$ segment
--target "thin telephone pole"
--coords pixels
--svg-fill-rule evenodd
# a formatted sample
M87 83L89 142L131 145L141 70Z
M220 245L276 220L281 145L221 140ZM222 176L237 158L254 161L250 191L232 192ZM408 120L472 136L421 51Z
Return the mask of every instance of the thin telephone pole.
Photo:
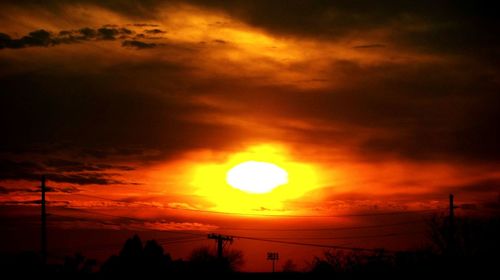
M449 213L450 225L453 226L454 222L454 196L455 195L451 194L449 196Z
M41 252L42 262L43 266L45 266L47 262L47 236L46 217L46 200L45 196L46 192L46 179L44 175L43 174L41 181Z
M455 210L454 201L454 195L450 193L449 198L449 235L448 240L449 244L449 252L452 254L456 253L455 252L455 227L454 208Z

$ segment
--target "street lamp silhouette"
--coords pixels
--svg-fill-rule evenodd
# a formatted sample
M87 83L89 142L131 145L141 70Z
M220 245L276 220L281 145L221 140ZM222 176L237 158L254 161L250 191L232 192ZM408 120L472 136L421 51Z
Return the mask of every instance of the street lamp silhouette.
M279 256L278 252L268 252L267 255L267 260L271 260L272 262L272 271L274 274L275 270L275 263L278 259L279 261Z

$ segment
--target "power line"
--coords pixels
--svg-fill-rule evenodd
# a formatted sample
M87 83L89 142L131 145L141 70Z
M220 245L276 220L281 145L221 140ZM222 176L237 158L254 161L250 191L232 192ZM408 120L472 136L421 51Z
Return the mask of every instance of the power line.
M411 232L391 233L385 234L363 235L346 236L332 237L273 237L270 239L277 240L333 240L354 239L359 239L376 238L380 238L396 236L407 235L421 234L423 232L417 232L413 231L415 232Z
M197 242L201 241L205 241L208 239L204 238L198 238L196 239L183 240L177 241L159 241L155 239L157 242L158 243L162 245L174 244L183 243Z
M283 244L293 245L314 247L327 248L347 250L360 251L378 252L382 249L377 249L357 247L351 247L336 245L331 245L312 243L299 242L280 240L273 238L274 239L252 237L248 236L242 236L234 235L230 237L251 240L258 241L274 243ZM176 231L162 230L158 230L156 231L164 232L183 233L206 237L206 234L199 234L187 232L183 231L183 232ZM129 218L135 220L135 218L120 216L113 215L95 212L91 212L89 213L96 214L108 215L122 218ZM199 238L199 241L205 240L205 238ZM390 252L392 251L386 250L382 250L386 252ZM166 241L167 245L170 242ZM78 208L73 210L79 210ZM154 228L150 230L155 230ZM193 237L193 241L195 240ZM164 244L164 242L161 243Z
M226 230L247 231L279 231L283 232L294 231L303 231L307 232L312 231L322 231L349 230L364 229L377 228L397 226L402 225L413 224L423 222L422 220L412 220L408 221L396 223L380 224L364 226L337 227L325 228L292 228L288 229L272 228L241 228L221 227L220 230Z
M205 235L202 237L187 236L181 237L171 237L159 238L155 238L153 239L159 242L160 241L170 241L174 242L177 241L181 241L195 239L200 239L207 240L206 235Z
M375 238L395 236L404 235L419 234L422 232L404 232L402 233L376 234L377 235L357 235L351 236L329 237L304 237L300 238L294 237L291 238L273 237L270 239L277 240L295 240L299 239L306 240L331 240L352 239ZM162 241L164 240L173 242L187 240L195 238L193 237L178 237L174 238L170 237L171 238L158 238L154 240L158 241ZM51 216L56 216L75 219L76 220L80 220L89 221L89 219L68 216L50 213ZM372 227L380 227L390 225L398 225L404 223L397 223L393 224L389 224L375 225ZM173 231L165 230L165 232L182 234L187 233L182 231ZM365 227L352 227L355 228L367 228ZM197 236L206 236L201 234L200 234ZM95 212L91 212L97 214L102 214ZM164 230L160 230L158 231L164 232ZM409 222L404 224L409 224ZM194 239L199 239L198 237ZM205 238L201 239L204 240Z
M277 240L273 239L259 238L244 236L232 236L235 238L251 240L258 241L274 243L293 245L302 246L325 248L345 250L359 251L378 252L382 251L394 253L395 251L388 250L382 249L364 248L358 247L351 247L335 245L331 245L312 243L297 242Z
M411 234L416 234L414 233L389 233L391 234L377 235L349 236L338 237L312 238L302 238L308 240L318 239L327 240L353 239L370 238L376 238L393 236ZM327 230L341 230L356 229L377 228L409 224L413 224L419 220L414 221L401 222L399 223L383 224L366 226L350 227L324 228L318 229L318 231ZM118 218L135 221L143 222L147 222L148 220L139 219L131 217L115 215L87 210L83 209L79 209L67 208L68 209L79 211L96 215L103 215ZM152 229L146 228L139 228L142 230L151 230L155 231L172 233L181 234L185 234L197 236L205 236L205 234L200 234L184 231ZM300 231L315 231L317 230L305 229L294 229ZM271 238L274 240L286 240L286 238ZM291 231L289 230L280 230L283 231ZM55 214L58 216L63 216L61 215ZM291 238L295 240L298 238ZM261 230L259 229L253 229L256 230Z
M220 214L260 216L285 217L305 218L348 217L372 216L393 215L432 212L439 210L440 209L434 209L410 211L380 212L381 213L363 213L344 215L307 215L303 216L295 215L282 215L260 214L236 213L194 209L185 209L173 207L164 207L165 208L189 211ZM396 252L391 250L368 248L343 246L332 244L323 244L291 241L279 240L276 238L272 239L247 236L229 236L226 238L236 238L257 241L291 245L325 248L359 251L378 252ZM66 209L79 211L99 215L107 216L134 221L147 222L147 220L143 220L131 217L108 214L81 209L69 208L64 208ZM394 233L383 235L361 236L338 237L326 238L320 238L323 239L342 239L365 238L392 236L403 234L404 233ZM115 200L101 197L81 194L75 194L78 195L112 201L116 201L120 203L130 203L151 206L150 204L145 204L138 202L131 202ZM169 240L162 243L165 244L177 243L182 241L189 242L201 241L201 238L192 238L194 239L174 240ZM183 233L198 236L205 235L197 233L192 233L184 231ZM179 231L167 230L157 230L163 232L172 232L179 233ZM373 225L370 227L379 227L390 226L387 224L383 225ZM156 229L148 229L152 231Z
M382 228L383 227L395 226L408 224L412 224L416 222L422 222L415 219L415 221L411 221L396 223L365 226L351 227L324 228L316 229L319 231L346 230L353 229ZM139 219L126 216L121 216L104 213L80 209L66 208L68 209L75 210L87 213L98 215L103 215L123 219L142 222L147 222L148 220ZM334 238L336 237L328 238L306 238L309 239L322 239L326 240L345 239L368 238L374 238L394 236L398 234L390 234L379 236L378 235L372 236L356 236L342 237ZM163 230L144 228L138 228L141 230L151 230L163 232L178 233L185 233L191 235L202 236L202 234L199 234L182 231L168 230ZM317 231L312 229L294 229L297 231ZM280 229L275 231L293 231L295 230ZM261 229L246 229L248 230L261 231ZM279 237L274 239L280 239Z

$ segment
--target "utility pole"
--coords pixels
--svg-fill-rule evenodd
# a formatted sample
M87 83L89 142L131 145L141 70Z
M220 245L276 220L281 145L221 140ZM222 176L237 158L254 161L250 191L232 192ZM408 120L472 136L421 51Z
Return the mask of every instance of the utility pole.
M267 255L267 260L271 260L272 262L272 271L274 274L275 270L275 263L278 259L279 261L279 256L278 252L268 252Z
M227 236L219 234L217 234L211 233L213 234L208 234L208 238L216 240L217 246L217 256L218 260L222 260L223 258L223 249L225 244L234 242L233 241L233 237L231 236Z
M454 195L450 193L449 198L449 242L449 250L451 254L455 254L455 229L454 208L455 210L454 201Z
M47 261L47 237L46 218L46 200L45 196L46 192L46 179L44 174L41 179L41 250L42 264L45 268Z
M455 195L451 194L449 196L449 218L450 226L453 226L454 222L454 196Z

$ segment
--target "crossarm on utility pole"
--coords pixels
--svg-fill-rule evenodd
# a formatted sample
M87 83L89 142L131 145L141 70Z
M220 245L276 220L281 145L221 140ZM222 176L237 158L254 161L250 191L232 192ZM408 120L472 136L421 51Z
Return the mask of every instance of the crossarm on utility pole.
M231 236L225 236L225 235L210 233L212 234L208 234L208 238L216 240L217 244L217 258L220 260L224 259L223 258L223 252L224 244L228 242L231 243L233 242L233 237Z

